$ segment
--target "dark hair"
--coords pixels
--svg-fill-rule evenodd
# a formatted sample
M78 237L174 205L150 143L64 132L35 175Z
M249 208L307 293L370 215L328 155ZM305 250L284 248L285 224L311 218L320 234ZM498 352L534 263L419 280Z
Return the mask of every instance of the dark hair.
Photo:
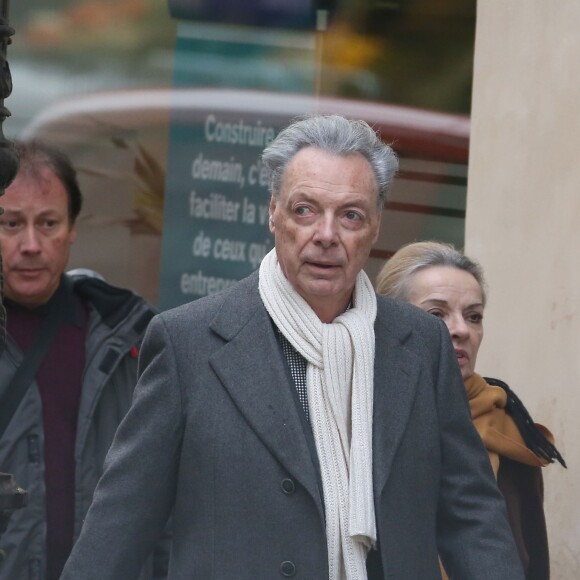
M376 282L376 292L400 300L408 300L409 293L412 277L417 271L436 266L445 266L465 271L472 275L480 286L483 306L485 306L487 299L486 286L482 267L475 261L466 256L451 244L432 241L410 243L400 248L386 263L378 274Z
M43 168L49 168L63 185L67 194L70 223L73 225L81 210L82 204L82 196L77 178L77 173L67 155L59 149L38 140L16 141L14 145L19 161L19 167L18 174L24 174L34 178L40 178L40 173Z
M274 198L278 196L286 168L295 155L303 148L311 146L331 154L345 156L358 153L365 157L371 166L376 179L379 209L383 206L390 186L398 167L397 156L390 146L382 142L378 135L364 120L350 120L338 115L316 115L296 121L280 132L274 141L267 146L262 155L263 164L270 170L270 192Z

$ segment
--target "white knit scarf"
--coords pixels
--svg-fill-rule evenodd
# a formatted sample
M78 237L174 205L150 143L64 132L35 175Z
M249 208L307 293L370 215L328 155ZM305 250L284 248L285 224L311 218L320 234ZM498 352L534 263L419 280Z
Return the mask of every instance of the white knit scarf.
M372 465L373 372L375 346L374 325L377 309L376 296L368 276L362 271L358 274L355 285L353 307L339 316L330 324L323 323L308 304L291 285L283 274L274 248L262 261L259 274L259 291L266 309L276 325L292 345L307 361L307 385L309 412L321 470L325 506L329 569L329 580L366 580L366 553L376 541L376 530L373 498Z

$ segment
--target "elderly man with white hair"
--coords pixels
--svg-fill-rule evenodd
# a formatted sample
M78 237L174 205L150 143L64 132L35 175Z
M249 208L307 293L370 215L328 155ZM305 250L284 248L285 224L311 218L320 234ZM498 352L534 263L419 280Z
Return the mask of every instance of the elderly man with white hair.
M362 268L378 235L385 196L397 168L396 156L366 123L335 116L315 116L292 123L265 149L262 160L271 173L270 229L276 242L256 273L223 292L162 313L153 319L142 347L139 380L132 408L119 430L80 539L66 567L62 580L132 580L172 512L174 536L169 567L169 578L267 580L282 577L340 580L378 579L425 580L440 578L439 555L451 577L469 580L524 579L501 498L480 439L471 422L464 389L447 330L441 322L411 306L377 296Z

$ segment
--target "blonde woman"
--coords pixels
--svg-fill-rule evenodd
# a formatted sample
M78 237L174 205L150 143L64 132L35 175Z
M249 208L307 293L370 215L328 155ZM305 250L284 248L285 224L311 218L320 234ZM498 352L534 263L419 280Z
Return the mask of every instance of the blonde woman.
M549 553L543 505L543 482L541 468L556 460L565 466L564 460L555 447L552 435L544 426L534 423L519 399L505 383L497 379L483 378L475 372L476 359L483 336L483 320L486 303L486 292L483 271L480 265L449 245L436 242L417 242L402 247L384 266L377 277L376 290L380 294L408 302L442 319L448 328L464 382L474 424L488 450L490 461L500 489L505 497L509 521L528 580L547 580L549 576Z

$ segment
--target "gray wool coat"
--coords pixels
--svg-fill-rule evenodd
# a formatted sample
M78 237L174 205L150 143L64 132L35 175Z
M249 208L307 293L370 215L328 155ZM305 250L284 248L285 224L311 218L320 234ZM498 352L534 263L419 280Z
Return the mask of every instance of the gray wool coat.
M150 324L141 351L140 376L131 409L118 431L81 534L61 580L133 580L172 512L173 536L169 577L176 580L268 580L290 576L311 580L328 578L324 512L318 476L293 393L290 376L269 317L259 296L257 272L230 289L158 315ZM439 580L439 553L451 577L469 580L518 580L524 578L506 517L504 503L492 475L487 455L471 421L463 385L446 328L441 322L411 306L378 297L373 428L373 469L376 518L385 578L404 580Z

